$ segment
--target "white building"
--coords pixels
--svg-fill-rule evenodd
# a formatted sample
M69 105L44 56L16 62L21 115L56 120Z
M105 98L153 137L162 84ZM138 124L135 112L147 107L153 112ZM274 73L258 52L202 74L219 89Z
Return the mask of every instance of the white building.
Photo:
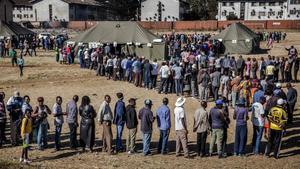
M15 3L13 7L13 20L14 22L29 21L36 21L36 15L33 9L32 4L28 1L30 0L15 0Z
M141 21L172 21L181 20L183 19L183 15L185 14L189 7L188 3L184 0L146 0L141 3Z
M254 0L250 1L244 0L219 0L218 5L218 13L217 20L222 21L235 18L235 19L246 20L295 20L300 19L300 0Z

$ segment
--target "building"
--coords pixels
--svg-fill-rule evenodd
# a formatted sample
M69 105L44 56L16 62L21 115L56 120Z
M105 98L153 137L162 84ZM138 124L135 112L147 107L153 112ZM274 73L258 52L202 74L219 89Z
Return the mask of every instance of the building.
M141 21L174 21L181 20L184 18L184 14L186 13L189 8L189 6L186 0L146 0L141 2Z
M65 22L72 21L85 21L104 20L106 17L106 11L104 10L99 2L95 0L35 0L31 1L33 12L34 10L34 15L35 21L67 21Z
M219 21L235 19L244 20L300 20L300 0L254 0L250 1L244 0L219 0L218 5L218 14L217 18Z
M14 1L10 0L0 0L0 21L9 22L13 20L13 16L12 13Z
M23 22L30 21L36 21L36 15L35 10L34 12L31 2L30 4L30 0L15 0L15 3L13 7L13 21L16 22L20 22L25 21Z

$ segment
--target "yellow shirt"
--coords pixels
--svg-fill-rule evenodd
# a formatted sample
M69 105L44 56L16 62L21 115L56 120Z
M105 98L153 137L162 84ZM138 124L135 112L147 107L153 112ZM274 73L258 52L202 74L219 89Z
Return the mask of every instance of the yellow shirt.
M281 107L275 106L277 107L273 107L270 111L268 116L271 122L270 123L270 128L274 130L283 130L282 125L284 125L287 121L287 114L285 110Z
M29 134L32 132L32 123L31 118L30 120L27 116L23 118L22 121L21 130L21 134L22 138L24 138L26 133Z
M272 65L268 65L266 68L266 75L274 75L274 73L275 67Z

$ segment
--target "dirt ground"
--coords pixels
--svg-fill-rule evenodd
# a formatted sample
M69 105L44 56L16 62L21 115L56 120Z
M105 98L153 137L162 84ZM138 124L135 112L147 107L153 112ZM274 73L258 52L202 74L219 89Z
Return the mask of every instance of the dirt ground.
M211 157L187 159L175 157L175 145L174 116L172 115L172 126L170 134L169 145L170 153L164 156L156 154L156 147L159 136L159 132L155 121L151 147L154 155L150 157L143 157L142 153L130 156L125 153L110 156L101 152L102 143L101 138L102 129L98 124L96 128L96 144L94 153L83 153L79 150L75 151L69 149L68 126L64 123L62 134L63 149L58 152L54 152L54 129L52 116L48 119L50 123L49 140L50 148L44 151L33 150L28 153L33 162L30 166L18 165L18 160L21 153L21 147L12 147L6 146L0 150L0 168L89 168L182 168L225 168L229 169L248 168L261 168L296 169L300 168L300 105L298 101L296 108L295 124L288 129L282 145L281 158L278 160L266 158L262 156L253 156L250 154L247 158L242 158L230 156L224 159L219 159L215 156ZM159 95L156 91L137 88L130 84L123 82L108 81L103 77L96 77L95 72L88 70L80 70L78 65L67 66L56 63L52 52L48 53L39 50L38 57L25 57L25 62L24 77L18 77L19 69L11 67L9 58L0 59L0 90L6 93L6 102L16 89L23 95L29 95L33 106L37 105L36 99L40 96L45 97L45 102L51 109L55 101L55 97L59 95L63 97L63 109L65 109L65 103L71 99L74 94L81 96L89 95L93 105L97 111L106 93L112 96L112 108L117 99L115 94L118 92L124 92L126 104L129 98L134 97L138 98L137 103L137 109L142 108L144 99L152 99L154 104L153 109L154 112L161 104L162 97L168 97L170 100L170 109L174 110L174 104L177 98L175 95ZM196 147L196 134L192 132L193 115L199 103L196 99L188 98L185 106L187 113L189 148L193 156L195 155L194 151ZM287 52L283 48L293 45L300 50L300 33L288 33L288 40L280 43L275 43L274 48L267 53L254 56L267 56L268 53L275 56L285 56ZM235 123L232 119L229 130L228 149L231 153L233 149L234 129ZM252 127L250 120L248 123L248 137L247 152L251 152ZM137 139L137 149L140 151L142 147L141 132L138 130ZM126 128L123 135L124 143L127 136ZM294 84L299 92L300 84ZM210 140L210 136L208 136L207 147ZM265 43L262 43L261 47L265 48ZM210 102L208 110L213 106ZM115 127L113 127L113 133L115 134ZM232 109L230 116L232 117Z

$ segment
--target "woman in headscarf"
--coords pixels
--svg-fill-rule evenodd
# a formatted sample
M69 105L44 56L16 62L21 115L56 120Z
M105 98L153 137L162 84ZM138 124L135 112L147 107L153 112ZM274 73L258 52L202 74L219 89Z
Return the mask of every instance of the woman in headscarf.
M79 108L79 113L81 117L80 130L80 144L84 151L86 147L87 148L92 152L95 138L95 125L94 118L96 117L96 113L92 105L90 105L90 98L87 96L83 96L81 104Z

